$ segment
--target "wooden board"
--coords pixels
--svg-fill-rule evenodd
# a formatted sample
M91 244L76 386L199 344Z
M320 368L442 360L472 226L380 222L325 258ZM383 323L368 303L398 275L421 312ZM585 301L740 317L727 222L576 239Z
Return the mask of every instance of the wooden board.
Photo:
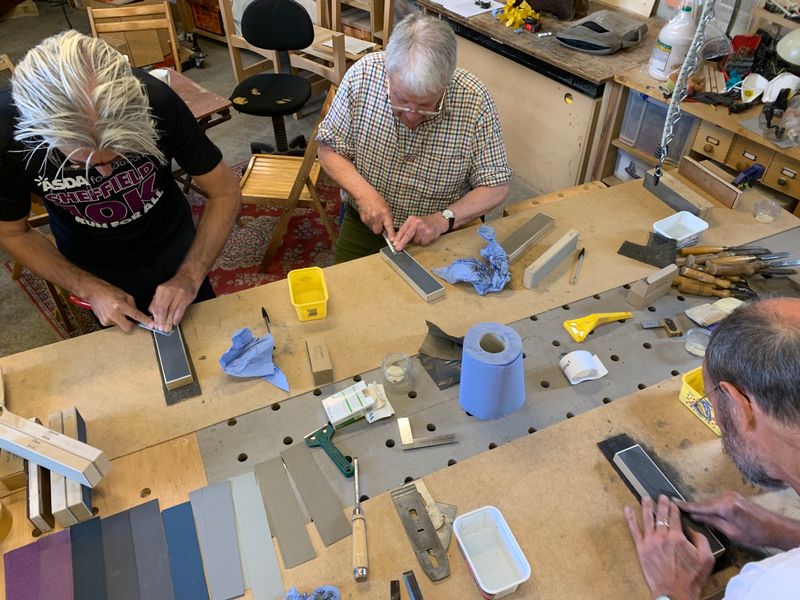
M505 291L480 298L469 285L447 285L444 299L427 305L378 255L324 269L330 296L327 318L300 323L290 302L286 279L191 306L181 326L204 394L169 407L165 405L150 333L138 328L126 334L114 328L2 358L8 407L26 417L43 416L69 405L76 405L92 432L92 443L114 458L314 389L305 343L306 336L324 336L339 380L379 367L381 357L391 352L416 353L427 332L426 318L457 337L476 323L491 320L507 323L646 277L653 268L615 253L624 240L645 244L653 222L672 214L671 210L635 182L604 190L592 191L549 204L546 212L556 220L556 227L511 267L512 280ZM263 333L262 305L268 309L277 348L273 358L287 376L291 389L287 394L258 378L240 379L224 375L217 360L230 346L230 336L240 327L249 327L257 334ZM752 217L752 201L743 199L738 210L713 210L703 243L731 245L744 244L800 225L797 218L785 212L772 224L757 224ZM581 231L581 245L586 247L586 257L577 285L569 285L571 265L563 262L535 291L522 288L523 268L573 226ZM456 258L478 256L485 243L473 227L448 234L430 248L416 249L414 256L427 269L448 265ZM530 218L537 207L491 222L500 240Z
M618 433L629 433L670 468L670 479L698 499L727 490L737 490L748 496L758 496L758 489L742 483L742 477L723 453L720 440L677 400L681 380L674 378L427 476L424 481L436 501L457 504L459 514L490 504L501 510L532 568L532 576L512 597L521 599L600 598L645 598L649 595L622 510L625 505L635 506L635 498L595 444ZM454 539L449 547L450 577L433 585L420 570L388 492L362 503L367 522L370 569L368 582L356 584L351 577L351 544L345 540L326 549L314 538L318 559L282 573L285 587L310 588L322 582L339 586L343 598L384 598L390 579L398 579L404 571L414 569L425 600L480 597ZM800 516L794 492L761 494L757 501L792 516ZM731 570L712 580L706 591L723 589Z
M678 173L728 208L735 208L742 193L738 188L730 183L731 177L710 161L706 160L701 162L696 161L688 156L684 156L679 164Z
M597 84L610 81L614 75L648 63L653 45L656 41L658 33L664 24L664 20L657 17L652 17L646 20L648 30L642 42L636 47L618 52L612 55L598 56L565 48L552 36L541 38L529 33L516 33L501 23L489 12L466 19L448 11L442 5L430 0L421 0L417 3L428 11L445 15L454 21L462 24L496 41ZM544 13L542 20L542 31L550 31L556 33L572 25L571 22L559 20ZM591 6L590 11L604 8L600 6ZM531 135L536 135L536 131L531 131ZM627 2L636 0L619 0Z

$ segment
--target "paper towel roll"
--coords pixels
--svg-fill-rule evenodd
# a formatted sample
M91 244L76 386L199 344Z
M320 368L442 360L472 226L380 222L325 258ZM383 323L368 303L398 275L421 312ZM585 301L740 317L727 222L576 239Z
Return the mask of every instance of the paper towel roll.
M466 334L463 345L459 399L461 408L479 419L496 419L507 415L521 407L525 401L525 394L522 352L522 341L518 333L509 327L500 323L484 322L473 326Z

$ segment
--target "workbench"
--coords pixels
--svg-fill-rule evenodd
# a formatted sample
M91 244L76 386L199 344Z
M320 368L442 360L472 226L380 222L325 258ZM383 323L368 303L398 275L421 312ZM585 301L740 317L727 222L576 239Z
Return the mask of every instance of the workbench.
M115 459L112 471L93 494L101 517L158 497L162 509L186 500L191 490L249 469L322 424L319 399L359 378L374 380L381 356L394 350L415 354L426 332L425 318L456 336L483 319L514 323L525 339L527 405L504 420L479 422L457 409L457 387L440 392L420 369L414 383L416 399L405 393L390 396L399 416L410 416L417 431L427 422L443 433L458 431L458 445L406 453L375 441L397 436L393 420L349 426L340 432L342 449L362 462L372 571L368 583L357 587L351 578L349 538L324 549L313 525L309 530L319 558L283 573L284 584L310 589L325 582L341 586L344 597L387 597L388 580L414 568L426 598L479 597L454 542L449 551L452 575L433 586L418 568L386 490L407 478L423 477L436 500L458 505L459 514L488 503L500 508L533 566L533 576L516 597L640 597L646 592L620 508L634 499L594 445L609 436L626 431L679 473L679 483L698 498L730 488L755 496L721 452L719 440L677 401L679 379L663 380L699 364L677 344L653 339L649 353L636 350L646 338L632 323L607 325L582 346L602 356L613 376L570 389L553 363L560 352L581 348L562 333L560 348L544 325L589 312L626 309L623 286L652 272L653 268L615 254L624 238L643 244L651 224L671 211L634 182L606 190L590 189L539 208L535 199L510 217L494 222L500 239L540 210L556 218L556 228L512 268L512 284L502 293L481 298L465 286L447 286L445 299L427 306L380 258L374 256L325 269L331 299L327 319L303 323L296 320L284 280L190 307L182 325L203 392L201 396L166 407L150 338L145 332L102 331L1 359L9 409L20 415L44 417L55 408L76 404L86 420L90 441ZM269 309L277 345L275 359L293 387L287 395L259 379L237 381L221 373L217 362L235 330L246 325L262 336L261 305ZM770 225L756 224L744 205L741 210L714 209L703 243L737 244L768 237L774 250L797 248L800 221L787 213ZM522 270L544 247L575 226L588 253L578 284L570 285L571 264L561 264L538 290L525 290L520 283ZM482 244L473 228L453 233L415 255L426 268L449 263L454 257L476 256ZM337 383L314 389L303 338L322 334L331 352ZM0 546L3 552L34 541L24 515L24 492L3 499L15 519L11 534ZM314 455L339 496L346 497L349 486L323 453ZM797 497L785 493L759 496L764 502L789 514L798 514ZM673 294L654 307L659 316L675 315L691 299ZM711 587L724 586L724 574ZM644 310L634 318L652 318ZM636 377L622 370L627 363ZM626 336L611 342L613 333Z
M553 192L588 180L588 166L593 163L599 127L604 123L610 88L608 84L616 74L647 63L663 21L656 17L640 18L647 22L648 30L642 42L635 47L605 57L572 50L561 45L554 36L540 38L529 32L514 33L488 12L466 19L449 11L433 0L419 0L419 5L427 12L445 19L457 34L458 50L457 65L477 75L490 91L497 106L510 164L516 175L541 193ZM544 14L542 18L542 31L557 33L572 24ZM606 7L596 3L590 3L589 14Z
M700 119L700 124L689 145L698 159L711 159L741 172L756 161L766 167L766 172L761 183L797 199L800 195L800 146L780 147L759 133L741 124L758 118L763 106L760 101L739 114L730 114L726 107L710 105L698 102L684 101L681 105L681 111ZM652 165L656 163L655 156L643 156L618 139L627 99L630 94L638 93L664 103L669 103L658 87L660 83L648 75L646 64L618 73L609 84L609 92L612 102L609 106L600 141L601 148L591 169L593 179L604 179L613 174L617 149L621 149ZM800 214L800 204L795 213Z

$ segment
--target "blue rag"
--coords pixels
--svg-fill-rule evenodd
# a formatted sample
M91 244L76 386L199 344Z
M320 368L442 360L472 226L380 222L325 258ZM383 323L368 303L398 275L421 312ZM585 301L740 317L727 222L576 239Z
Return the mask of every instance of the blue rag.
M482 296L488 293L502 291L511 278L509 270L509 263L507 254L496 240L494 229L483 224L477 232L489 243L480 252L481 256L487 259L489 264L476 258L457 259L450 266L432 269L434 273L449 283L463 282L472 283L476 291Z
M311 594L307 594L300 592L295 588L291 588L287 593L285 600L340 600L340 593L337 587L331 586L322 586L313 591Z
M289 386L285 375L272 360L274 341L272 335L268 334L261 338L255 338L249 328L242 328L233 334L231 348L224 353L219 361L222 368L227 374L239 377L253 377L260 376L273 385L284 391L289 392Z

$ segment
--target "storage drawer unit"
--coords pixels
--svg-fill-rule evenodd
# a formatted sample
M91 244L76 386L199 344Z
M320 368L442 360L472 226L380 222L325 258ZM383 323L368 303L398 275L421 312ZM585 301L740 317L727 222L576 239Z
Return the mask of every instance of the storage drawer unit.
M776 189L795 198L800 197L800 163L783 155L777 154L769 165L763 178L763 183L768 186Z
M719 162L724 162L726 159L734 142L735 134L709 122L702 122L699 127L692 146L692 150L711 158Z
M742 171L757 163L768 168L775 155L775 151L741 136L736 136L725 163L733 167L738 171Z

